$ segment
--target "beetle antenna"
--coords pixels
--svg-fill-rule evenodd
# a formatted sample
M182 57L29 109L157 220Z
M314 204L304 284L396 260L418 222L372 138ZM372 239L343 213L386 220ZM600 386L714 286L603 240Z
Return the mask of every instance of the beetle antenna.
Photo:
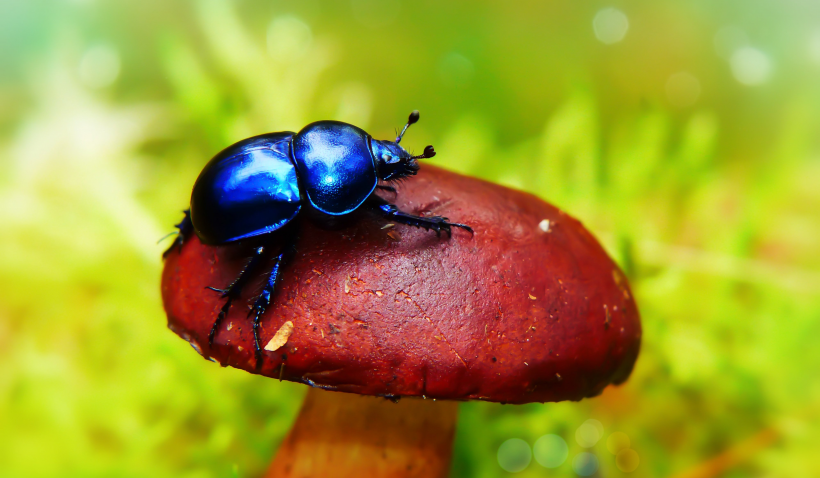
M413 110L409 116L407 124L403 128L401 132L397 137L395 141L396 144L400 143L402 138L409 126L415 123L419 120L420 115L418 110Z
M157 244L161 243L162 241L171 236L179 234L179 231L173 231L161 237L157 242Z
M435 157L436 153L432 145L427 145L429 146L426 146L422 154L416 156L412 156L411 159L425 159Z

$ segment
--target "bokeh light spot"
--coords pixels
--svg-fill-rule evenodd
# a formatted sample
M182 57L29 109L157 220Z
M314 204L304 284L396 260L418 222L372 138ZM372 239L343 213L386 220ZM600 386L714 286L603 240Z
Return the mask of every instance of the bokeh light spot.
M514 473L524 470L530 463L532 456L531 450L529 444L524 440L516 438L511 438L502 443L498 448L497 457L499 466L506 471Z
M366 84L359 82L351 82L341 86L336 90L338 95L338 107L334 119L347 122L365 128L369 125L373 107L373 94L370 88Z
M764 84L769 80L772 72L772 65L769 56L757 49L752 47L743 47L735 52L732 56L730 62L732 72L736 80L745 85L752 86Z
M572 463L573 469L578 476L591 476L598 470L598 459L594 454L587 452L582 452L575 457Z
M599 10L596 14L593 20L593 28L597 39L605 44L612 44L622 41L628 30L629 26L628 17L621 11L615 8L610 7Z
M443 83L449 86L456 87L462 86L468 83L472 79L474 72L474 67L472 61L457 52L452 52L443 56L439 64L439 74Z
M739 27L733 25L729 25L721 28L717 31L713 39L715 50L718 55L722 58L729 60L736 51L743 47L748 46L749 39L746 33Z
M603 427L598 427L595 422L599 425L601 424L595 420L588 420L577 428L575 435L577 443L582 447L587 448L593 447L600 439L602 435L602 431Z
M623 450L630 448L631 442L629 437L625 433L621 432L614 432L608 437L606 445L610 453L616 455Z
M397 18L399 14L401 5L398 0L352 0L351 6L353 10L353 14L357 21L366 26L375 28L385 26L394 22Z
M604 433L604 427L602 423L598 420L594 419L589 419L584 422L585 424L589 424L595 427L598 431L600 437L602 437Z
M820 28L811 33L809 37L808 44L808 56L811 61L816 64L820 64Z
M273 19L269 25L267 31L267 49L270 56L276 60L287 61L296 59L304 55L309 49L312 43L313 37L311 27L295 16L285 15Z
M121 66L120 58L116 49L108 45L96 45L87 49L83 54L79 63L78 73L81 83L88 87L96 89L110 86L119 77Z
M640 460L637 452L631 449L626 449L619 452L616 457L616 465L620 471L625 472L630 472L634 471L639 466Z
M667 80L665 86L665 90L668 101L673 105L679 107L687 107L693 105L699 97L701 92L701 87L700 82L695 76L690 73L685 71L681 71L670 76Z
M539 438L533 445L533 454L536 461L541 465L547 468L556 468L566 461L568 454L568 446L565 440L560 436L552 434L546 434Z

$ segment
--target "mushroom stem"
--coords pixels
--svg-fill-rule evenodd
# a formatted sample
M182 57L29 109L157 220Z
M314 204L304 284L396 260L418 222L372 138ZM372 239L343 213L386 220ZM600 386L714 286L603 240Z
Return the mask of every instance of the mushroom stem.
M326 391L314 388L308 391L298 417L267 472L266 478L335 476L333 477L446 477L449 473L458 402L403 398L396 404L384 398Z

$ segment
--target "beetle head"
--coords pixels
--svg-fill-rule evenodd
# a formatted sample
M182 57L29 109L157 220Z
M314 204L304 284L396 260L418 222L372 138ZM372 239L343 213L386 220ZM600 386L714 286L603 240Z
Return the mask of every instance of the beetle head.
M409 153L399 144L404 134L410 125L418 121L419 117L419 112L415 109L410 115L407 123L397 137L395 141L390 141L372 140L371 145L372 152L377 162L378 178L385 181L391 181L414 175L419 171L419 165L417 159L426 158L432 158L436 154L434 149L430 144L425 148L423 154L414 156Z

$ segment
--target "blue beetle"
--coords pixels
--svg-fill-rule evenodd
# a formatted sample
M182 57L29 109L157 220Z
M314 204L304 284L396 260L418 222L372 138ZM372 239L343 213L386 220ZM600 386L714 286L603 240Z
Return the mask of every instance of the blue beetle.
M435 153L433 146L427 146L421 155L412 156L399 144L408 127L419 120L419 111L413 111L395 141L377 140L358 127L338 121L320 121L309 124L298 132L278 132L259 135L237 142L217 154L203 169L194 185L190 205L182 222L176 225L179 235L163 256L167 256L175 247L179 248L193 231L204 244L221 245L273 232L292 222L305 208L313 220L326 221L350 214L368 202L393 221L450 235L452 226L473 232L466 224L449 222L447 218L438 216L422 217L406 213L373 193L378 188L395 192L395 188L378 182L399 180L416 174L419 169L418 159L434 157ZM277 255L265 286L252 306L256 367L261 367L262 351L259 340L260 317L269 306L287 256L295 248L296 234L290 233L286 247ZM236 279L224 289L208 287L220 293L226 301L213 323L208 340L211 347L219 326L267 249L266 244L254 248L250 260Z

